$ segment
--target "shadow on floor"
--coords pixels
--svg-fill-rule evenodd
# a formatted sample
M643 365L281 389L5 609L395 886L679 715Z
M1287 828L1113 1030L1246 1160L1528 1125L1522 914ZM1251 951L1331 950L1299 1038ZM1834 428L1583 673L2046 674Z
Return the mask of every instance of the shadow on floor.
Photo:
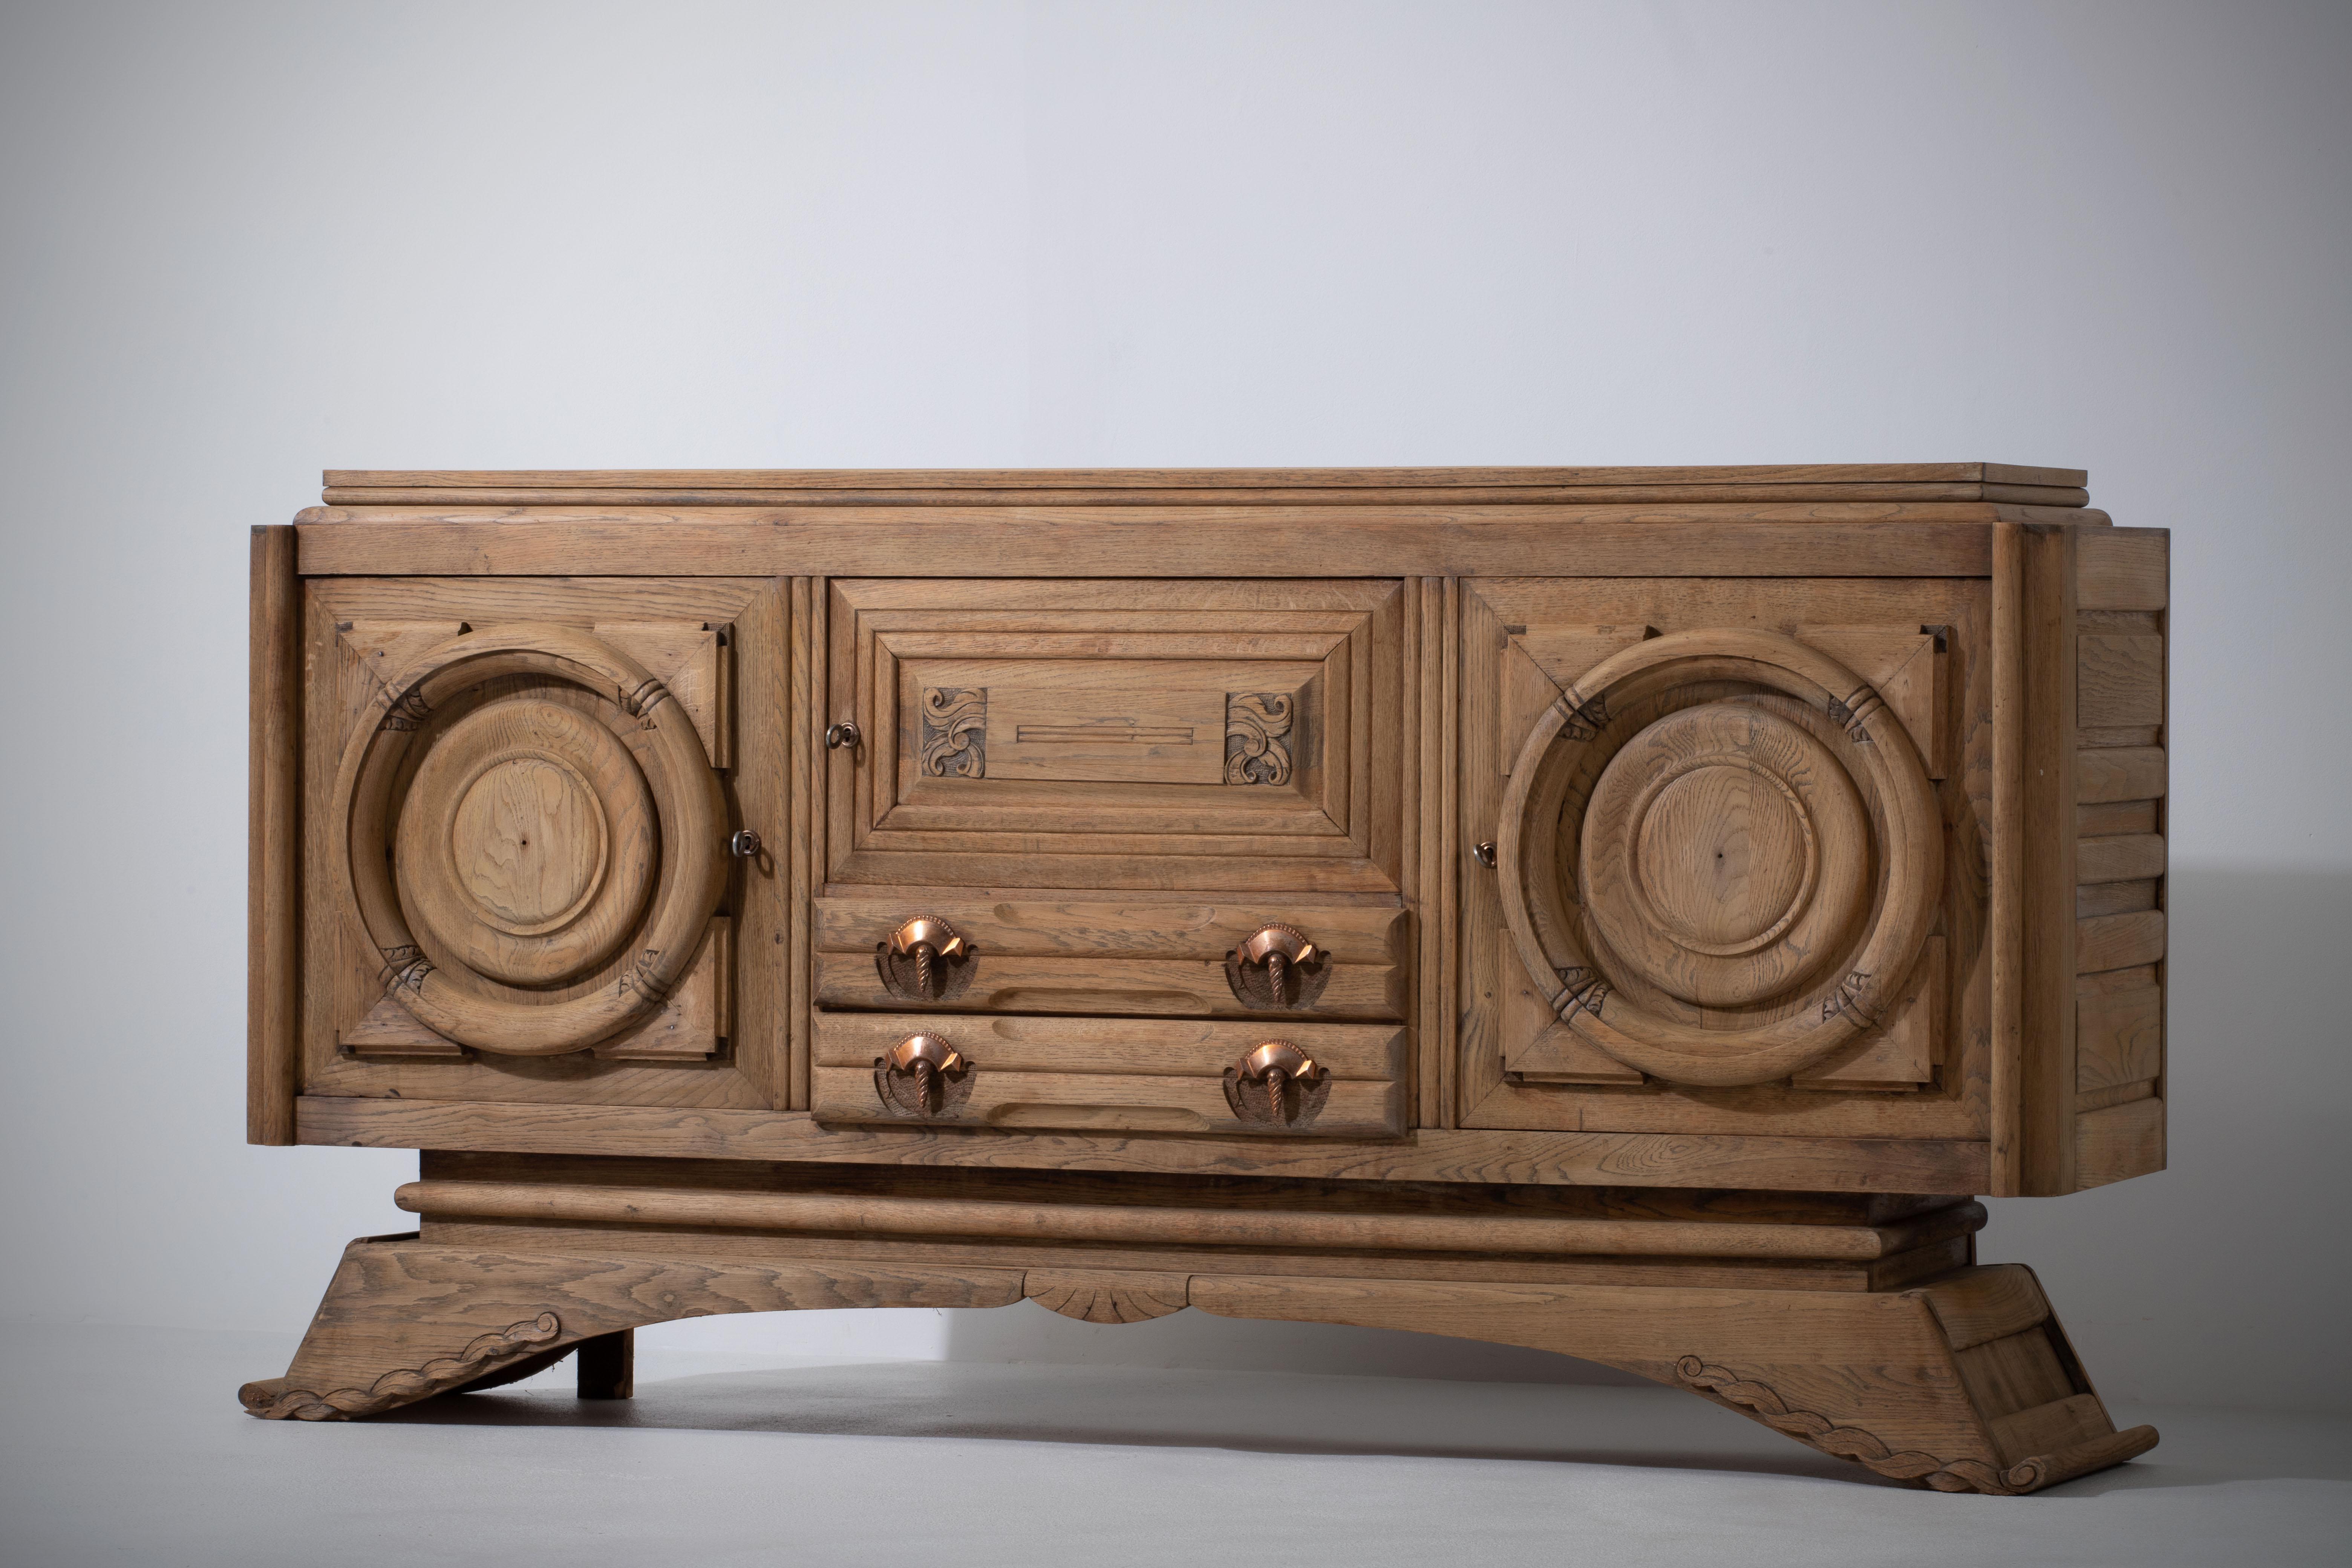
M1283 1373L941 1363L894 1363L734 1371L640 1382L631 1401L578 1401L567 1365L508 1389L442 1396L373 1419L394 1424L659 1428L1208 1448L1274 1453L1584 1463L1819 1477L1896 1486L1695 1398L1661 1389L1465 1383Z

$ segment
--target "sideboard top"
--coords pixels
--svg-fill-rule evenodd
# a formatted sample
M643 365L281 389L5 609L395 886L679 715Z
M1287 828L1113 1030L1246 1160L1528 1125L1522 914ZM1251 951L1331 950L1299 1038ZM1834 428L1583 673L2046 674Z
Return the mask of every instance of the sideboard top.
M2051 506L2086 505L2085 470L1968 462L1964 463L1524 468L992 469L326 470L322 499L330 506L643 504L700 505L995 503L1277 505L1304 502L1378 504L1423 500L1442 502L1584 502L1609 504L1723 500L1988 501Z

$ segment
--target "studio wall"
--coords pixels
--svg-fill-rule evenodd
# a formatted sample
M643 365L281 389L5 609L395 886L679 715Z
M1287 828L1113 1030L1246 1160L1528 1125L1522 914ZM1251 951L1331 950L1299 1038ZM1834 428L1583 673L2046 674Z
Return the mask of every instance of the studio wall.
M0 642L9 664L0 823L5 1211L0 1315L295 1331L343 1239L408 1227L388 1198L414 1155L242 1144L246 533L315 500L320 468L1685 463L1974 460L2079 466L2118 521L2174 530L2171 1170L2074 1200L1997 1203L1984 1254L2036 1264L2111 1396L2322 1406L2352 1392L2322 1356L2348 1275L2336 1247L2352 1095L2341 971L2352 925L2343 600L2352 572L2339 455L2352 423L2351 11L2326 5L208 5L19 4L0 16ZM1413 1339L1181 1319L1101 1331L1024 1308L992 1315L828 1314L715 1321L698 1332L787 1354L1093 1358L1479 1376L1579 1375L1571 1364Z

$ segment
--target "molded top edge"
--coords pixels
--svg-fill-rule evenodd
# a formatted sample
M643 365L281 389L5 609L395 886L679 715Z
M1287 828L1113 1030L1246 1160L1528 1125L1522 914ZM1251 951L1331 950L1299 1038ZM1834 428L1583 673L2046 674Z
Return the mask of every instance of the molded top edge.
M1254 468L446 470L327 470L322 478L331 500L350 503L369 500L362 492L471 491L730 491L1136 490L1139 491L1441 489L1533 489L1676 486L1852 486L1860 493L1883 486L1931 484L2080 489L2088 481L2085 470L1972 462L1969 463L1519 468Z

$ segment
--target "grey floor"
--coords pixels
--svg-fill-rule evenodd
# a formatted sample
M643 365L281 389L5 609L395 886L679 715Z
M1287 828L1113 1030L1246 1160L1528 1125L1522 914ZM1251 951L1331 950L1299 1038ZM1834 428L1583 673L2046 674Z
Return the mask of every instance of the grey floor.
M585 1405L571 1397L569 1366L504 1391L444 1399L373 1423L312 1426L247 1418L233 1399L240 1381L281 1371L291 1342L273 1336L17 1326L9 1330L0 1392L0 1561L9 1564L621 1563L697 1568L739 1563L909 1564L1349 1564L1673 1563L2282 1564L2352 1563L2352 1419L2120 1407L2118 1419L2158 1423L2164 1445L2135 1464L2022 1500L1946 1496L1887 1486L1694 1398L1661 1389L971 1363L790 1364L641 1345L636 1400Z

